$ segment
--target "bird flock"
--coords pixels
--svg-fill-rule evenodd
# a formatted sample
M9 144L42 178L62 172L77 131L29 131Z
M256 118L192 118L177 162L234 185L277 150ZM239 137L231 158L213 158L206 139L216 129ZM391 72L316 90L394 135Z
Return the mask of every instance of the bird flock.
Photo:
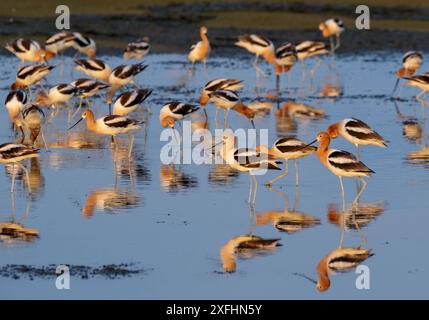
M36 146L36 141L40 137L46 150L48 145L43 134L43 126L46 122L44 109L52 108L51 122L63 106L69 104L72 99L77 99L76 109L68 115L69 131L84 120L88 130L100 135L111 136L113 144L117 147L116 135L129 135L128 158L132 156L135 131L140 130L147 120L139 120L131 115L151 96L152 90L140 87L135 78L149 67L140 60L151 51L150 38L144 37L128 44L123 53L123 60L135 59L136 63L119 65L114 67L97 58L97 49L95 40L80 33L63 31L50 36L43 46L34 40L18 39L10 42L4 47L19 59L19 67L5 103L13 130L20 137L20 141L0 144L0 163L14 163L21 167L29 178L26 168L21 164L22 160L39 156L40 150ZM299 185L297 160L314 154L327 169L339 178L343 203L345 198L343 177L360 179L361 185L354 201L358 201L367 184L364 178L370 177L375 172L360 160L360 146L372 145L383 148L387 147L387 141L366 123L358 119L351 117L336 122L317 134L313 142L307 143L295 137L279 137L271 146L257 145L253 148L237 148L237 137L226 131L221 141L213 144L212 149L220 145L219 155L232 169L250 174L250 186L247 200L250 206L255 205L258 182L254 173L262 168L280 171L282 161L286 167L281 174L265 184L269 187L289 174L288 160L293 160L295 169L295 185ZM338 19L329 19L319 24L322 37L330 39L330 44L320 41L304 41L295 45L287 41L276 47L272 41L262 36L254 34L239 36L235 45L255 55L253 66L256 73L256 87L261 77L268 77L260 66L260 57L274 69L276 98L279 102L282 90L280 84L281 75L290 71L297 62L309 59L316 59L316 64L310 73L311 77L323 61L319 57L325 55L333 56L340 46L340 36L345 30L343 22ZM164 128L172 128L176 133L176 125L194 113L202 112L208 122L208 107L211 103L215 108L215 126L219 128L218 113L221 108L224 112L223 129L229 128L228 115L231 110L248 119L251 126L255 128L254 118L261 110L243 102L239 95L245 83L242 79L217 78L208 82L202 87L198 105L180 101L167 101L159 110L159 123ZM397 80L392 95L394 96L401 78L406 80L408 85L419 88L423 91L417 97L420 101L429 89L429 73L414 75L424 61L420 52L409 52L404 55L401 68L396 73ZM49 62L58 59L57 67L63 64L63 53L67 50L75 50L74 68L87 77L78 78L69 83L62 83L46 88L46 79L56 66ZM202 26L199 31L201 40L190 47L188 58L194 72L197 63L201 62L205 68L211 50L207 27ZM292 102L285 102L274 114L279 118L294 116L312 118L325 117L324 110ZM350 261L361 261L371 255L369 251L361 249L353 251L344 249L327 256L320 265L320 274L326 274L328 259L338 259L338 255L347 256ZM264 246L254 235L231 240L221 253L228 258L231 252L242 246ZM357 156L347 151L331 149L329 144L339 136L356 146ZM97 118L92 107L91 98L98 95L105 96L105 115ZM328 280L323 276L318 283L318 288L323 291L329 286ZM223 266L226 272L235 268L235 262L231 261ZM11 189L13 193L15 176L13 174ZM79 118L74 124L70 124L78 114ZM266 242L266 246L272 246L275 242ZM318 147L313 146L318 141Z

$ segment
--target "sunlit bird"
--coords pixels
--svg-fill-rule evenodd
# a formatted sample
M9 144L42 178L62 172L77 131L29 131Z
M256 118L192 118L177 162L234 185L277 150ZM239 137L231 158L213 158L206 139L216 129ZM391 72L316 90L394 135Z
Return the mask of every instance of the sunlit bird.
M91 110L87 109L82 113L82 117L72 126L67 130L71 130L73 128L84 119L86 120L86 125L89 130L97 134L106 135L112 136L116 147L117 147L117 143L115 137L121 134L128 134L129 138L129 151L128 156L131 157L132 152L133 148L134 136L130 132L141 129L140 124L142 123L135 120L127 117L115 115L110 115L95 119L94 114Z
M153 92L150 90L141 89L137 90L131 91L121 93L116 99L113 104L113 115L119 115L123 116L128 114L136 110L147 98Z
M297 53L296 49L294 45L290 43L285 43L277 48L275 52L275 58L276 56L275 63L276 85L276 89L279 94L280 91L280 77L283 72L287 72L291 69L298 59Z
M66 31L63 31L56 33L49 37L48 38L45 42L45 50L53 53L56 55L62 52L71 46L71 41L74 37L73 33Z
M258 184L256 177L254 176L254 172L262 170L282 170L279 166L279 162L271 159L266 155L253 149L245 148L235 149L235 138L233 134L226 132L224 135L222 141L218 144L223 144L220 150L220 154L223 160L234 169L242 172L246 172L249 174L250 182L249 188L248 203L254 205L255 203ZM253 182L255 185L253 188Z
M419 101L428 93L429 89L429 72L427 73L426 73L409 77L402 77L407 80L408 80L406 84L410 86L413 86L418 88L422 90L415 98Z
M9 92L7 96L5 101L5 105L9 115L9 118L12 124L14 130L20 130L24 138L24 132L22 127L23 125L22 116L22 112L27 104L28 99L27 98L27 94L22 90L16 90Z
M39 135L41 136L45 149L48 149L44 136L42 126L44 122L45 118L45 114L44 113L37 104L31 104L23 110L23 119L25 127L30 131L30 142L34 145Z
M200 104L204 109L204 113L205 111L205 107L208 102L210 98L209 95L214 92L220 90L224 90L237 91L243 88L242 80L232 79L218 78L220 79L215 79L208 82L204 87L201 92L200 99Z
M405 53L402 59L402 68L399 69L396 73L396 75L397 79L393 90L392 95L393 96L396 90L400 80L403 77L410 77L414 75L415 71L419 69L423 61L423 56L421 52L411 51L406 53Z
M11 90L15 90L19 88L27 88L29 95L29 99L30 101L32 96L30 86L37 83L51 72L51 70L55 68L55 66L46 65L40 64L35 65L31 65L21 68L18 72L16 76L16 80L11 86Z
M28 170L19 162L29 158L39 157L38 149L33 148L33 147L22 144L12 143L5 143L0 145L0 163L6 164L11 163L19 165L23 170L26 174L27 184L30 191L31 192ZM14 169L12 177L11 192L14 192L15 171Z
M235 44L236 46L241 47L245 49L251 53L255 54L255 58L253 66L254 66L256 73L257 78L259 74L265 74L260 68L258 64L259 56L262 56L268 63L273 64L275 61L275 49L273 43L268 39L262 36L254 34L249 34L251 35L246 35L240 36Z
M331 125L327 128L327 132L332 140L340 136L356 146L357 149L358 159L360 158L360 151L359 149L360 145L371 145L386 148L387 144L386 140L379 134L368 126L367 124L360 120L355 118L350 119L345 119Z
M95 58L96 56L96 44L94 40L78 32L73 32L73 37L67 38L66 42L68 46L73 47L78 53L82 53L90 58Z
M204 25L200 29L200 33L201 41L200 41L195 44L191 46L190 51L188 55L188 59L192 64L192 68L194 68L195 63L200 61L203 62L205 68L206 66L206 62L210 52L210 44L209 40L207 36L207 29Z
M105 63L101 60L97 59L79 59L74 61L76 65L76 70L80 71L95 79L107 82L112 71L112 69Z
M345 177L355 177L361 179L362 185L354 201L355 203L359 198L366 186L366 183L363 177L369 177L375 172L367 167L364 163L360 161L352 154L346 151L342 151L329 148L330 141L330 137L328 133L323 131L318 134L316 140L315 140L306 146L310 146L318 141L319 145L317 149L317 155L320 162L339 178L342 194L343 203L345 203L345 196L342 178Z
M258 145L256 148L257 151L264 153L274 159L280 159L285 160L285 169L283 173L277 177L270 181L265 184L270 187L274 182L288 175L289 168L288 164L289 160L293 160L296 174L295 182L297 187L299 183L298 167L296 160L307 156L312 154L316 152L317 148L312 146L306 146L306 143L296 138L290 137L285 138L280 138L274 142L273 146L269 148L263 145Z
M25 61L34 62L45 62L49 60L56 55L51 51L42 49L39 43L36 41L28 39L24 39L20 38L20 39L15 40L6 44L5 48L16 56L20 61L20 67Z
M88 98L93 96L99 93L103 90L108 88L110 86L108 85L99 81L91 79L82 78L76 80L71 83L71 85L77 89L77 95L80 99L78 108L75 112L72 117L73 117L80 111L82 104L82 100L85 99L87 105L91 105Z
M149 41L149 37L144 37L142 38L130 43L128 43L124 51L123 57L125 60L134 58L137 59L143 58L144 56L148 54L151 48Z
M35 100L36 104L47 106L53 106L51 107L56 108L59 106L67 103L75 96L78 91L76 87L71 84L61 83L50 88L47 92L41 91L36 94L36 98Z
M176 101L166 103L160 110L159 118L161 126L165 128L169 127L174 129L175 123L182 120L187 116L196 111L199 110L199 107L195 105L183 103Z
M319 29L322 33L323 37L328 38L330 38L331 48L331 53L334 54L336 50L340 47L340 37L341 33L345 30L343 21L337 18L332 18L334 19L329 19L319 24ZM336 40L334 45L334 36Z

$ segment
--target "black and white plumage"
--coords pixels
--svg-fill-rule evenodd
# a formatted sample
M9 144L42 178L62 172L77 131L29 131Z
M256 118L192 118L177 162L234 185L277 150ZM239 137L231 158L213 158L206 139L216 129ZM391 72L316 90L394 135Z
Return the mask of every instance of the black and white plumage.
M81 97L89 97L94 95L100 92L100 91L109 87L109 85L92 79L81 78L72 82L71 85L74 86L77 90L77 95Z
M200 109L197 105L182 103L177 101L171 102L170 102L166 104L161 108L160 113L160 120L162 116L163 117L171 117L176 120L181 120L186 116Z
M274 50L274 46L272 42L268 39L262 36L254 34L249 34L251 35L244 35L239 37L238 40L235 44L237 46L244 48L248 51L257 55L258 56L263 54L268 50Z
M57 54L65 50L72 45L71 41L72 41L74 37L73 33L67 31L63 31L54 34L48 38L45 42L45 49Z
M296 45L297 56L299 60L304 60L304 59L329 53L328 45L326 43L318 41L312 41L306 40Z
M340 35L345 29L343 21L337 18L332 18L334 19L329 19L319 24L319 29L322 33L323 37L327 38L329 37L330 38L331 46L331 53L333 54L340 46ZM336 42L334 44L334 37L336 38Z
M235 106L240 102L240 99L237 93L233 91L229 90L218 90L208 94L209 98L209 102L215 103L216 107L228 110L233 108Z
M67 46L68 46L72 47L79 52L86 55L90 58L95 58L96 54L96 44L94 40L77 32L73 32L73 37L69 38L67 38L65 42Z
M23 144L11 143L5 143L0 145L0 163L11 163L20 161L29 158L37 157L39 156L38 152L39 150L35 148Z
M123 56L125 60L133 58L139 59L143 57L149 53L151 47L149 43L149 39L148 37L144 37L128 44L125 49L124 52Z
M10 42L6 44L5 48L23 62L23 61L38 62L42 62L44 58L44 51L38 42L34 40L21 38Z
M244 84L243 86L242 80L232 79L218 78L220 79L215 79L208 82L204 87L201 93L200 102L201 106L205 106L209 99L209 94L210 94L216 91L223 90L237 91L243 88Z
M36 97L36 103L42 105L51 105L53 108L61 104L64 104L68 102L77 94L78 90L73 84L62 83L54 86L49 89L47 93L43 91L39 92Z
M139 107L141 103L143 103L152 92L152 90L141 89L137 90L125 92L122 93L118 96L113 104L113 115L125 115L134 111Z
M423 61L423 54L420 52L414 51L410 51L406 53L405 53L402 59L403 67L407 70L411 70L415 71L415 70L419 69Z
M16 76L16 82L12 85L12 89L23 88L27 87L38 82L47 75L51 72L51 70L55 68L55 66L40 64L35 65L31 65L23 67L19 70Z
M28 100L27 98L27 94L22 90L15 90L9 92L5 100L5 105L8 111L9 117L12 123L19 125L14 122L19 121L18 117L19 118L26 105Z
M281 66L284 67L289 68L294 65L298 58L296 47L291 43L285 43L277 48L275 52L276 59L276 63Z
M422 90L422 92L417 96L419 97L428 92L429 90L429 73L425 73L423 74L417 75L409 77L404 77L404 79L408 80L407 85L416 87Z
M78 70L96 79L103 81L108 81L108 79L112 71L110 67L104 62L102 60L96 59L80 59L74 61L76 65L76 70Z
M360 161L352 154L346 151L340 150L330 149L327 155L327 166L332 172L338 176L351 177L368 177L372 175L374 171L367 167L364 163Z
M133 82L134 77L146 69L148 66L142 63L136 63L138 64L126 65L121 65L113 69L109 77L108 81L111 86L116 87L121 87Z

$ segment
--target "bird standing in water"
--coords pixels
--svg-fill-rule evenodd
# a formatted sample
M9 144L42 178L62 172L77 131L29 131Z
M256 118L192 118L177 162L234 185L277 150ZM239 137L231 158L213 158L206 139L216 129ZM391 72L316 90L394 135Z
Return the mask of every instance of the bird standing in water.
M192 70L194 70L195 63L201 61L203 62L205 70L206 68L206 62L210 52L210 44L209 40L207 36L207 29L204 25L200 29L200 33L201 41L200 41L195 44L191 46L191 50L188 55L188 59L192 64Z

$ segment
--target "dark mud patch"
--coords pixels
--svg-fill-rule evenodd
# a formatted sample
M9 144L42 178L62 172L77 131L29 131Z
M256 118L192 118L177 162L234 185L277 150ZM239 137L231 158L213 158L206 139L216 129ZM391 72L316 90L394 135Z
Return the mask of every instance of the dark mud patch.
M123 263L119 264L111 264L94 267L82 265L67 265L69 269L71 278L89 279L91 278L116 279L137 276L141 276L146 274L153 269L138 268L134 263ZM39 279L51 279L56 278L59 274L56 273L57 265L52 264L45 266L37 266L18 264L10 264L0 267L0 277L7 278L17 279L25 278L30 280Z

